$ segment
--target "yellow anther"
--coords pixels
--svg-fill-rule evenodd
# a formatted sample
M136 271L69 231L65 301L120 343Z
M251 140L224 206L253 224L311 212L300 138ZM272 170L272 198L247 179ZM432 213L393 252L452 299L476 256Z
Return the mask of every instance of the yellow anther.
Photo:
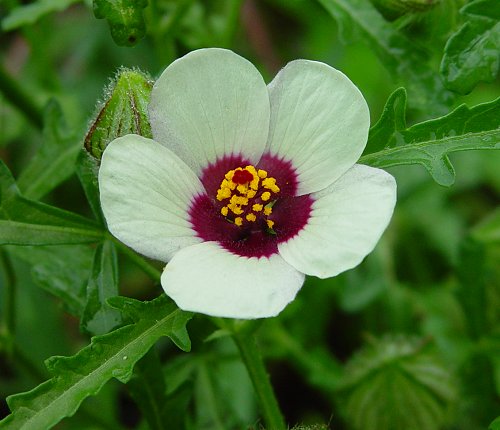
M258 212L262 211L263 207L263 205L261 204L253 204L252 209L253 211Z
M243 222L243 218L241 217L236 217L234 220L235 225L240 226L241 226Z
M249 188L245 185L238 185L236 188L238 192L240 192L242 194L246 194L248 189Z
M234 175L235 170L231 170L229 171L225 174L225 178L229 181L231 181Z
M250 182L250 188L256 191L259 187L259 179L257 176L255 179Z
M270 220L266 220L267 225L269 229L273 229L272 228L274 225L274 221Z
M248 190L246 193L246 197L250 199L254 197L255 197L256 193L256 191L254 190Z
M267 192L262 193L261 197L262 201L268 201L270 199L271 195L271 193L266 191Z
M248 203L248 198L244 196L233 195L230 200L230 203L237 205L247 205Z
M222 188L217 191L217 197L216 195L217 200L221 201L223 200L231 197L231 190L228 188Z
M226 206L225 206L221 208L221 213L223 216L227 216L229 211L229 208Z
M256 221L256 215L252 213L250 213L246 215L246 217L247 221L252 222Z
M266 206L264 209L264 215L268 216L272 214L272 207L270 207Z
M263 179L262 184L264 188L269 189L274 185L276 184L276 179L272 177L267 178Z
M227 206L233 213L237 215L241 215L243 212L242 208L235 204L231 203L227 205Z
M259 169L257 173L259 177L260 178L262 179L267 177L267 171Z

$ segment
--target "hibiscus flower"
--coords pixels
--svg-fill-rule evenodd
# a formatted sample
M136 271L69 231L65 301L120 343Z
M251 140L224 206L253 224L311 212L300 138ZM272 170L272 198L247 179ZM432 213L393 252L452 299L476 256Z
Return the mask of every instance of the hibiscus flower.
M168 66L153 86L149 111L153 140L136 135L127 135L111 142L104 151L99 174L99 183L102 207L110 232L121 241L145 256L168 263L162 274L161 283L166 293L182 309L216 316L248 319L275 316L296 296L307 274L326 279L358 265L372 250L390 221L396 201L396 185L393 177L384 171L356 163L366 144L370 122L367 104L357 87L341 72L321 62L298 60L288 63L267 87L256 68L245 59L228 50L212 48L193 51Z

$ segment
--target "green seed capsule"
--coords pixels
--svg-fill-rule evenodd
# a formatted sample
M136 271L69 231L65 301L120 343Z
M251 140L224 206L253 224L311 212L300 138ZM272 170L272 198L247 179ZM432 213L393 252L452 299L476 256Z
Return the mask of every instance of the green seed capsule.
M136 134L146 137L152 137L147 111L147 107L149 103L153 82L141 72L134 70L124 69L119 71L116 78L105 92L105 102L100 108L87 133L84 143L85 148L93 157L100 159L105 148L113 139L129 134Z

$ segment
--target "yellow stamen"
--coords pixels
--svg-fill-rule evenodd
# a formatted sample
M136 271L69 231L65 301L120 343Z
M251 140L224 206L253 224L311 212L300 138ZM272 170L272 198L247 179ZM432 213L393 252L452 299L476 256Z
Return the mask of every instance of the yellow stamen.
M261 197L262 201L268 201L270 199L271 195L271 193L266 191L267 192L262 193Z
M253 204L252 209L253 211L258 212L262 211L263 207L263 205L261 204Z
M228 214L229 208L226 206L225 206L221 208L221 213L223 216L227 216Z
M268 219L267 221L266 219L266 223L269 229L272 229L274 225L274 221Z
M264 215L268 216L272 214L272 207L268 206L266 206L263 211Z
M246 215L247 222L248 221L252 222L256 221L256 215L252 213L250 213Z
M234 219L234 223L238 226L241 226L243 223L243 218L241 217L237 217Z

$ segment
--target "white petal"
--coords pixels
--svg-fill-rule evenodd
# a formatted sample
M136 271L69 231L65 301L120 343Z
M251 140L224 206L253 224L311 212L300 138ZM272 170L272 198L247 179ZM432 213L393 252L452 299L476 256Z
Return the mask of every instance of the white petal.
M276 253L269 258L243 257L233 254L219 246L216 242L205 242L181 250L175 255L162 274L161 282L166 294L172 298L181 309L198 312L214 316L248 319L261 318L274 316L281 312L287 304L293 300L304 281L304 276L288 264Z
M358 160L366 144L370 121L367 103L358 89L343 73L323 63L304 60L296 60L286 65L268 86L271 100L271 121L267 149L272 154L290 160L297 171L299 179L298 195L319 191L332 183Z
M313 275L323 278L334 276L359 264L373 249L390 221L396 201L396 183L391 175L382 170L356 164L337 181L326 189L312 195L314 201L311 216L306 226L294 237L288 241L278 245L279 251L283 258L298 270L309 275Z
M157 141L167 146L181 158L198 174L209 163L224 155L241 154L254 163L258 161L265 147L268 133L270 110L267 88L261 75L251 63L231 51L215 48L194 51L175 61L167 68L156 82L153 88L149 111L153 135Z
M203 185L187 165L168 149L156 142L136 135L127 135L111 142L104 152L99 172L99 185L102 208L110 231L117 238L140 253L152 258L167 262L180 248L200 242L191 227L188 217L188 210L192 197L203 192Z

